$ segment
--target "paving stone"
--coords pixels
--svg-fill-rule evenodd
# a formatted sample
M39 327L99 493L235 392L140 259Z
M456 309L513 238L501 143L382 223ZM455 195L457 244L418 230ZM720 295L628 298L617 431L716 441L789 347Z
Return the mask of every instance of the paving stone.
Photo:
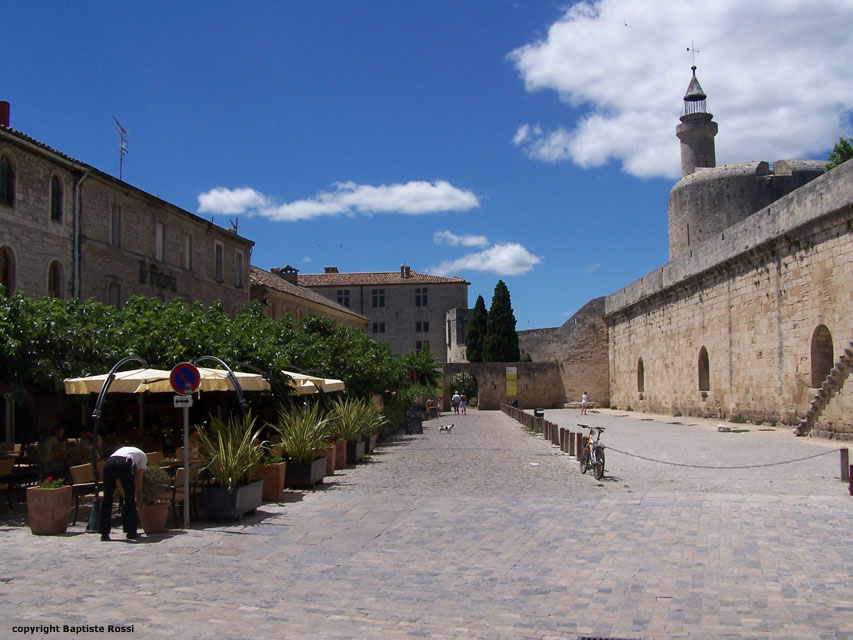
M0 514L0 541L3 553L0 605L7 614L0 626L0 638L12 637L12 624L134 624L134 637L147 638L401 638L575 638L581 634L636 638L853 638L853 555L851 499L838 477L838 453L784 466L724 471L666 465L608 451L606 477L600 482L579 473L576 461L499 412L472 412L455 418L453 434L438 433L439 420L425 421L423 435L400 436L379 446L369 463L341 470L316 491L287 492L282 503L268 503L241 523L201 523L189 530L107 544L84 532L85 517L63 537L32 536L20 517L25 505ZM744 465L799 458L832 449L828 443L799 439L779 432L719 433L708 423L676 425L601 412L586 418L607 427L604 440L618 449L654 458L700 465ZM571 429L578 418L577 411L549 411L549 419ZM48 637L102 637L58 633Z

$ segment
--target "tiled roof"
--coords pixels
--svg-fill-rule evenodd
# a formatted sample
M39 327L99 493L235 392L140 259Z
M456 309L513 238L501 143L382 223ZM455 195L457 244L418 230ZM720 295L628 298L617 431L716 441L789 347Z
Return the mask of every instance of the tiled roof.
M279 276L254 266L250 266L250 281L251 285L262 286L292 295L306 300L311 302L325 306L361 319L367 320L369 319L336 302L311 290L304 287L292 284Z
M298 275L298 284L303 287L378 285L386 286L401 285L428 284L471 284L467 281L458 277L444 277L419 273L412 270L407 277L402 277L400 272L338 273L308 274Z

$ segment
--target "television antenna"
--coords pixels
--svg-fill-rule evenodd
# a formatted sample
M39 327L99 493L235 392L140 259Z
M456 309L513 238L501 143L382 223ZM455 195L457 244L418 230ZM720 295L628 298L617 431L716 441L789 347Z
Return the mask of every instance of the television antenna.
M123 158L128 153L127 142L127 131L117 119L114 115L113 117L120 139L120 145L119 149L120 153L120 162L119 179L122 180L123 164Z

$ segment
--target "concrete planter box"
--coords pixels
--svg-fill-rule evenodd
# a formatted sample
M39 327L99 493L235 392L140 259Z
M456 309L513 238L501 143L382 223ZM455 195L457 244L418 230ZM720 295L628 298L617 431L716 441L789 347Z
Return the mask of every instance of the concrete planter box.
M255 511L263 502L263 480L257 480L249 484L240 486L230 490L223 487L204 487L202 491L202 507L206 516L211 519L241 519L243 515Z
M363 460L365 448L364 441L360 441L356 442L347 442L347 464L354 464Z
M322 456L310 462L296 462L288 461L287 465L285 483L287 487L312 487L317 483L322 482L326 469L326 457Z

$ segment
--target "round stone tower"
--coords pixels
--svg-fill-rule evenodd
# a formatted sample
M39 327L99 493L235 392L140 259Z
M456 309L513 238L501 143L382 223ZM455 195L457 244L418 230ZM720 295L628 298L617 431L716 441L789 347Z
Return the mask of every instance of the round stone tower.
M676 130L681 145L682 177L671 189L668 210L670 261L691 252L694 248L714 237L724 239L726 230L823 173L825 162L806 160L777 160L772 168L766 161L756 161L716 167L714 140L718 127L706 109L706 96L696 77L696 67L692 66L693 76L684 99L684 113Z
M707 97L696 77L696 65L692 69L693 75L684 98L684 112L680 119L681 123L677 128L676 133L681 142L681 157L682 177L692 174L697 167L715 167L715 148L714 139L718 130L717 123L712 121L712 114L707 112L706 101Z

